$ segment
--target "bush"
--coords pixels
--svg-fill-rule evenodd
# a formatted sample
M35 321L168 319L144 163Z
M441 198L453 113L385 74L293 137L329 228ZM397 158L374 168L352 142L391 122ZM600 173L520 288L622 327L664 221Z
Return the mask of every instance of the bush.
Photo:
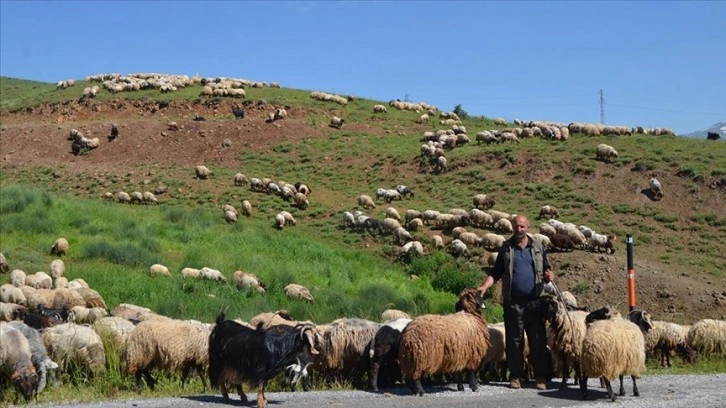
M110 262L117 264L121 264L134 267L143 266L149 266L159 262L156 256L146 249L135 246L131 244L115 245L105 241L100 241L85 246L81 257L86 260L93 259L105 259Z

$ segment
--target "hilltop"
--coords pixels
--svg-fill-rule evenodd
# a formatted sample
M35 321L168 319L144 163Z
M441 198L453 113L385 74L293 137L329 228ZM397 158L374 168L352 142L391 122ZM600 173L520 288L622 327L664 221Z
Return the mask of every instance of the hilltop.
M345 243L393 261L391 238L357 234L338 227L341 212L354 209L357 194L375 195L376 188L406 184L417 192L414 199L390 203L402 213L408 208L446 210L453 208L471 209L471 196L484 192L497 198L495 209L529 215L535 233L539 206L549 204L561 208L562 221L588 225L600 232L618 235L615 255L582 251L550 254L561 290L575 291L582 303L596 307L608 303L627 310L625 234L634 234L638 304L663 320L691 322L700 317L726 318L726 241L726 143L643 135L614 137L573 135L564 143L528 138L517 144L479 145L474 143L448 151L449 171L435 175L429 163L418 156L423 131L447 128L436 117L417 125L418 112L397 112L385 102L355 98L346 105L309 100L309 91L265 88L247 90L247 117L235 121L231 107L244 103L241 99L199 97L199 85L171 95L152 91L112 94L102 91L96 99L78 100L85 81L72 88L55 91L55 85L32 83L39 98L6 104L7 91L4 86L0 130L0 167L3 185L32 185L86 199L100 199L101 193L147 189L163 181L170 188L159 201L212 207L251 194L232 185L233 173L292 182L302 179L312 187L311 208L295 215L311 237L334 245ZM101 140L100 146L85 155L73 156L67 136L72 127ZM612 144L621 154L612 165L594 160L594 149L600 143ZM657 176L667 191L663 201L652 201L642 192L651 176ZM477 131L502 128L487 118L464 118L471 140ZM204 163L216 173L209 183L193 181L193 167ZM271 200L252 195L261 209L260 217L270 217L275 212ZM289 117L269 124L264 119L276 107L285 107ZM341 131L326 126L333 114L347 119ZM112 122L118 125L120 136L114 143L106 140ZM428 228L415 234L421 241L442 231ZM389 113L377 115L371 111L374 103L386 104ZM387 205L381 201L372 214L381 219ZM169 131L168 122L176 121L181 130ZM192 120L200 114L206 121Z

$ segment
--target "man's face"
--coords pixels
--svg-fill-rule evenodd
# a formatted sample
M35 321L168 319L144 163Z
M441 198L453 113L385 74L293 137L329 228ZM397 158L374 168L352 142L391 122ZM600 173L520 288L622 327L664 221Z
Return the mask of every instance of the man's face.
M526 234L528 230L529 225L527 220L522 218L517 217L514 222L513 229L514 227L515 236L518 240L519 239L523 238Z

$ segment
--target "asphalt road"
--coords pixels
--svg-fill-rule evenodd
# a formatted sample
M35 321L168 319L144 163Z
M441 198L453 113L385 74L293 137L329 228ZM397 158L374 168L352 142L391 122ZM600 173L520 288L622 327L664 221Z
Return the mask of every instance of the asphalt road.
M503 383L481 386L476 393L467 388L464 392L455 391L455 386L425 388L426 393L423 397L413 396L407 388L396 388L377 393L361 391L326 391L266 393L269 408L296 408L343 407L347 408L392 407L401 408L405 407L428 408L440 407L465 408L484 406L488 408L499 407L603 407L633 408L648 407L681 408L726 408L726 373L719 374L678 376L663 375L644 377L638 381L641 397L632 397L632 383L628 377L625 381L626 396L619 397L615 403L611 402L605 390L600 388L597 380L589 380L590 400L583 401L579 390L571 384L567 390L558 390L560 383L556 381L551 384L551 389L544 391L535 391L533 383L525 383L523 389L511 390ZM29 405L35 407L84 408L153 408L254 407L256 394L251 389L247 394L250 401L242 403L236 395L228 402L223 402L220 394L173 398L138 399L77 404L71 403L57 404ZM616 392L618 385L617 379L613 384Z

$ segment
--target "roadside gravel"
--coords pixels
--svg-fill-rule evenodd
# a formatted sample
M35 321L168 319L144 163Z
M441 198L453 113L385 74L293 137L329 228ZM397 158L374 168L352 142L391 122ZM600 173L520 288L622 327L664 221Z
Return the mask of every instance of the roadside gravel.
M383 407L400 408L408 407L425 408L449 407L454 408L469 408L473 406L500 407L594 407L642 408L647 407L680 408L696 407L701 408L726 408L726 373L703 375L669 375L647 376L638 381L641 397L632 397L632 380L625 378L626 396L618 398L615 403L610 402L604 389L599 388L598 380L589 380L590 400L581 401L579 390L571 384L567 390L559 391L559 382L555 380L547 391L536 391L531 383L525 384L523 389L512 390L502 383L481 386L476 393L467 389L463 392L456 391L455 386L425 388L426 394L422 397L413 396L407 388L388 389L381 393L373 393L362 391L341 391L279 392L266 394L269 408L303 408L334 407L357 408ZM171 398L138 399L89 403L36 404L29 407L88 408L188 408L232 406L243 407L255 407L255 394L251 389L247 394L250 401L241 403L236 395L228 402L223 402L220 395L205 395ZM618 385L617 379L613 384L616 393Z

